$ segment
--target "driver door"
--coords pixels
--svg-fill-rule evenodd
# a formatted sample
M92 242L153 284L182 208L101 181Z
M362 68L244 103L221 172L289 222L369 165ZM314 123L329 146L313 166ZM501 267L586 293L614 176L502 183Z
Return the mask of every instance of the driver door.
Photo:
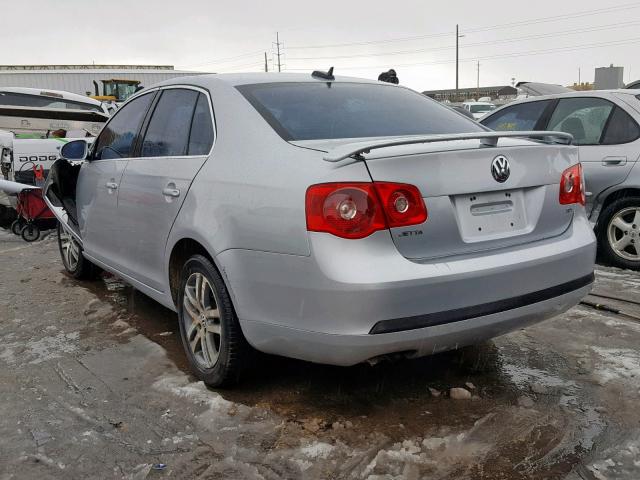
M117 215L117 202L121 179L129 158L133 153L143 121L156 93L152 92L140 96L125 104L106 125L96 140L89 160L80 171L76 191L78 222L85 252L90 256L118 270L123 265L123 257L121 249L121 235L126 234L120 230Z

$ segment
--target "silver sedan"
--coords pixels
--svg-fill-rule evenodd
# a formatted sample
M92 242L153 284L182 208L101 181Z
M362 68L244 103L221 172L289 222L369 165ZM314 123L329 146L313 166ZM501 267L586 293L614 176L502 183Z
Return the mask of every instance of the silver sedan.
M493 130L504 131L528 129L564 131L571 134L579 150L579 156L585 173L587 214L599 240L599 249L605 259L618 267L640 269L640 167L636 167L640 154L640 90L614 90L610 91L587 91L535 97L513 103L494 111L479 122Z
M60 248L65 269L78 279L94 274L97 267L111 271L178 314L185 352L196 375L212 386L233 382L251 363L250 348L305 360L346 366L387 355L421 356L476 343L558 314L575 305L591 288L596 244L585 214L582 172L570 134L549 132L495 133L408 88L358 79L336 78L329 71L310 74L255 74L182 77L142 91L118 110L91 146L81 140L64 145L63 156L53 167L45 189L48 203L60 220Z

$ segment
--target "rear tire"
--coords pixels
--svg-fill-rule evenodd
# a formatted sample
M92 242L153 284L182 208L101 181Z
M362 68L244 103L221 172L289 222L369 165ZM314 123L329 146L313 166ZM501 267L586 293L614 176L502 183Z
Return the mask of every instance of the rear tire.
M184 349L194 374L206 384L212 387L221 387L237 383L251 350L244 337L228 291L219 273L210 260L201 255L194 255L185 263L181 275L177 306L181 336Z
M22 229L24 227L25 223L22 219L16 219L11 225L11 229L12 233L20 237Z
M32 223L28 223L21 229L21 236L23 240L30 243L36 241L40 238L40 233L41 235L40 229L36 224Z
M98 271L82 254L82 248L69 232L58 222L57 229L58 243L63 265L67 273L76 279L81 279L85 280L94 278Z
M617 267L636 270L640 270L640 197L626 197L613 201L601 214L599 219L598 236L600 253L607 262Z

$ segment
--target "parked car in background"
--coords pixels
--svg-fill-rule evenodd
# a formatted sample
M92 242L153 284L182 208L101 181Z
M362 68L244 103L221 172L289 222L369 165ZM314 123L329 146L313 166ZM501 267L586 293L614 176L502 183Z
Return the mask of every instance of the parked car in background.
M488 113L496 109L496 105L492 103L488 102L465 102L461 105L473 115L474 119L479 119Z
M467 109L462 106L456 105L447 105L448 107L470 119L475 120L475 118L473 114Z
M250 361L248 345L264 352L335 365L350 365L387 355L422 356L475 343L559 314L576 304L592 287L595 239L587 221L577 151L565 133L549 134L545 141L527 139L536 132L492 132L415 91L387 83L335 77L330 72L309 74L238 74L180 77L134 95L113 115L91 147L82 139L65 144L61 152L66 159L87 160L80 165L62 160L55 162L45 186L47 201L61 222L59 243L63 264L71 276L90 276L93 264L112 272L177 313L185 352L196 375L212 386L233 382Z
M636 166L640 152L640 90L615 90L611 91L588 91L538 97L514 102L496 110L482 119L480 123L496 131L525 130L529 129L563 131L573 135L584 171L586 184L586 203L587 213L598 237L600 252L610 262L618 267L640 269L640 167Z

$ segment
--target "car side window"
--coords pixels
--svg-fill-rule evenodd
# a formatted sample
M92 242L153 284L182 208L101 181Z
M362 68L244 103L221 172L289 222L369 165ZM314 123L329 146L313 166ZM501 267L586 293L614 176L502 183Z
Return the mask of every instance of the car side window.
M211 114L208 100L205 94L200 93L196 106L191 125L191 130L188 151L188 155L204 155L208 154L212 147L214 135Z
M572 134L574 138L574 144L579 145L599 145L608 118L614 108L614 104L606 100L599 98L583 97L581 98L573 98L561 99L555 109L552 115L546 130L560 131Z
M187 154L191 124L199 93L189 89L167 89L162 91L162 94L154 110L142 143L141 157L183 156Z
M135 143L141 124L155 94L151 93L143 95L132 100L119 109L112 118L106 125L96 140L94 150L93 159L97 160L102 159L110 159L127 158L132 155Z
M523 103L511 106L504 109L479 122L490 129L497 131L502 131L533 130L549 104L550 100Z
M616 106L607 124L606 129L603 135L601 143L608 145L622 144L632 142L636 140L640 137L640 128L633 118L621 108Z

